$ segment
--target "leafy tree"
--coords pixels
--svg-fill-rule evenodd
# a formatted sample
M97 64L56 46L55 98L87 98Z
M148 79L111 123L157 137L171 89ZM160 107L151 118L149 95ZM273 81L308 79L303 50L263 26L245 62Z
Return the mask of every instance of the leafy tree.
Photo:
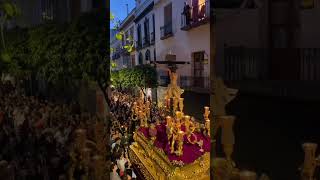
M129 88L133 89L134 88L138 88L144 92L145 93L146 92L146 88L153 88L157 87L157 72L155 68L148 64L144 64L146 65L142 65L136 66L132 68L128 68L117 71L113 71L111 74L112 85L120 89L125 88Z
M0 51L0 73L2 76L3 70L4 69L11 69L16 66L15 64L11 62L11 57L12 55L7 52L7 49L5 41L4 31L5 31L4 27L7 22L12 19L16 17L20 14L20 12L16 5L12 2L9 0L4 0L0 1L0 14L2 14L2 16L0 16L0 25L1 43L2 45Z
M6 46L4 38L4 27L5 23L6 23L10 20L16 17L20 14L20 12L16 5L12 2L9 0L3 0L1 1L0 2L0 11L2 14L2 16L0 16L1 36L3 49L6 49Z

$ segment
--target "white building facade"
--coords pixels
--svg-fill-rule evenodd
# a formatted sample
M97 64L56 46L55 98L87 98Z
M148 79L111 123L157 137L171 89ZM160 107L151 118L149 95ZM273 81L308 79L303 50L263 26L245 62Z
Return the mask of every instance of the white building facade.
M137 0L136 2L135 21L134 19L135 25L135 47L136 51L135 55L136 65L143 64L148 64L155 60L156 60L155 52L156 50L154 45L155 43L155 34L156 36L155 29L156 24L155 21L155 15L153 11L154 4L153 0Z
M168 54L175 55L175 60L187 62L189 64L182 65L178 65L179 83L184 88L199 89L209 89L210 60L210 26L209 19L210 17L209 12L210 8L209 1L201 0L156 0L154 7L156 26L155 44L156 48L156 59L159 61L165 61ZM160 82L168 78L168 74L167 65L159 65L157 68Z
M135 26L134 22L135 14L135 9L133 9L128 15L121 23L119 29L123 34L122 36L120 52L120 58L121 59L117 60L122 62L115 62L120 65L121 65L120 69L125 68L130 68L136 65L136 57L135 47L133 47L132 51L130 53L128 49L129 48L125 48L126 46L130 46L134 45L135 33Z

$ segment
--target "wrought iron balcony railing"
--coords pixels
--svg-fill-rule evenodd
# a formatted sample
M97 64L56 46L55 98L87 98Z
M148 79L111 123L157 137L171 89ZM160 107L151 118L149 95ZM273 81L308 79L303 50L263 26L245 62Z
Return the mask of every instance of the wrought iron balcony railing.
M168 23L165 25L161 27L160 28L161 36L161 40L163 40L172 36L173 36L172 23L171 21L170 23Z
M208 0L203 3L198 5L191 6L187 5L185 6L181 15L181 30L185 30L186 31L192 28L199 26L208 22L209 22L210 16L210 5L209 0Z

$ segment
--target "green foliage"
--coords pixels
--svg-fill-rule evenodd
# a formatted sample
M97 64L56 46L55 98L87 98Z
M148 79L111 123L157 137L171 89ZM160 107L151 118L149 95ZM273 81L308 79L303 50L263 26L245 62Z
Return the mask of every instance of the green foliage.
M123 32L120 32L116 34L116 39L121 41L123 37Z
M150 65L140 65L132 68L128 68L117 71L112 72L111 75L112 85L116 87L117 88L146 88L152 88L157 87L157 73L155 68Z
M111 11L110 13L110 21L112 21L116 18L115 17Z
M20 11L18 7L12 2L8 0L7 0L0 2L0 12L1 10L4 14L3 18L9 19L13 18L19 15L20 15Z
M98 83L101 89L106 89L108 85L108 81L110 74L110 60L107 55L107 40L105 32L106 26L105 18L102 11L85 14L68 24L56 24L52 23L38 26L27 30L23 30L23 38L19 37L22 31L10 32L8 49L11 59L10 66L1 62L3 68L10 73L13 73L17 70L22 70L41 77L54 84L63 81L67 81L71 79L85 79L94 81Z
M24 48L21 48L23 47L18 45L24 43L25 43L26 38L25 40L26 31L19 29L15 29L11 32L6 32L6 39L2 39L11 43L9 45L5 50L3 47L0 50L1 53L0 58L0 73L10 73L14 75L18 75L21 74L23 63L24 62L19 59L28 59L23 56L27 55L24 52Z

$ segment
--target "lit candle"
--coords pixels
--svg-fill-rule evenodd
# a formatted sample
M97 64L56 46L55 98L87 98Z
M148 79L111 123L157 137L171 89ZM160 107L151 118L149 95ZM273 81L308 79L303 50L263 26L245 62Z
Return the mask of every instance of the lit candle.
M171 124L171 117L169 116L166 117L167 126L170 126Z
M181 119L181 115L182 115L180 111L176 111L176 117L179 121Z
M204 108L205 110L205 114L209 114L209 107L205 106Z
M183 105L184 98L180 98L179 101L179 107L181 112L183 112L184 103Z
M185 126L185 131L188 132L189 132L190 122L190 116L186 115L184 117L184 122L183 122Z
M182 142L183 138L184 132L180 130L178 133L179 133L179 140L181 140Z
M170 98L168 98L166 99L167 103L167 107L170 108Z

